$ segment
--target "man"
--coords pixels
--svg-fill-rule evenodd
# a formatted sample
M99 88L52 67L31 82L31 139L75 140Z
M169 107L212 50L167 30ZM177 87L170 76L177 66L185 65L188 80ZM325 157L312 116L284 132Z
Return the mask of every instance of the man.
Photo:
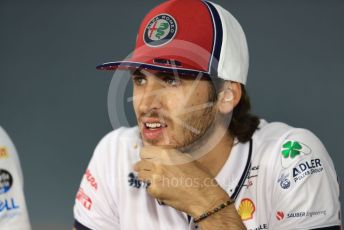
M200 229L340 229L340 218L339 189L333 164L327 152L318 138L308 130L291 127L282 123L268 123L250 114L250 104L245 88L248 69L248 50L244 33L240 25L230 13L218 5L207 1L193 0L170 0L156 7L144 18L138 33L135 50L131 58L121 62L112 62L101 65L97 69L116 70L129 70L134 84L133 93L133 105L139 126L131 128L120 128L110 133L98 144L78 191L74 208L75 229Z
M9 137L0 125L0 230L29 230L31 229L27 212L23 189L23 177L18 156L15 147Z

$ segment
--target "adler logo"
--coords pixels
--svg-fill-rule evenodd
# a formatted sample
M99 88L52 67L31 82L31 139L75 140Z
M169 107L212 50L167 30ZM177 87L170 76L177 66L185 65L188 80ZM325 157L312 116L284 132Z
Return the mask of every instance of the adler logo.
M161 14L156 16L147 24L143 37L145 44L151 47L158 47L166 44L170 42L175 36L177 32L177 25L176 21L171 15L165 14Z
M300 181L301 180L307 176L318 173L322 172L323 170L322 164L320 159L313 159L311 160L306 162L300 163L297 167L293 168L293 174L294 182Z

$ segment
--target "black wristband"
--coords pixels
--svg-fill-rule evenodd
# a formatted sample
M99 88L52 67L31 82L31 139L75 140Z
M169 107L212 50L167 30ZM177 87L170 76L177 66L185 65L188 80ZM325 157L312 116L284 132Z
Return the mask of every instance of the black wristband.
M194 219L194 223L197 223L212 215L217 212L234 203L234 201L230 200L227 201L221 204L212 210L209 211L204 213L200 216L199 217Z

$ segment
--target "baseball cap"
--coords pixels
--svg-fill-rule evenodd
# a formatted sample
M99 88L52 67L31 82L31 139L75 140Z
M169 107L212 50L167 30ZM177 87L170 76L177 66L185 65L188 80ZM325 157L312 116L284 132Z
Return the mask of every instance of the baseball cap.
M97 69L104 70L131 69L151 69L166 72L171 72L176 71L180 74L189 75L197 75L200 73L210 77L218 77L222 79L234 81L246 84L249 62L249 57L247 44L245 35L241 26L234 16L222 7L210 1L192 0L169 0L159 5L153 9L146 15L141 24L138 33L136 41L136 46L131 57L121 61L109 62L97 66Z

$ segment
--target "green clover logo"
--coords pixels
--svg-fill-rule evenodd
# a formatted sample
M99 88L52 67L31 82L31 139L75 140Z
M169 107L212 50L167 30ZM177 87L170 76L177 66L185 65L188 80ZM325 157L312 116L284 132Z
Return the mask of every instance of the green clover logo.
M291 157L292 159L296 157L298 155L300 155L300 151L302 148L302 147L299 142L293 141L289 141L284 144L283 143L283 148L282 152L281 152L285 159Z

